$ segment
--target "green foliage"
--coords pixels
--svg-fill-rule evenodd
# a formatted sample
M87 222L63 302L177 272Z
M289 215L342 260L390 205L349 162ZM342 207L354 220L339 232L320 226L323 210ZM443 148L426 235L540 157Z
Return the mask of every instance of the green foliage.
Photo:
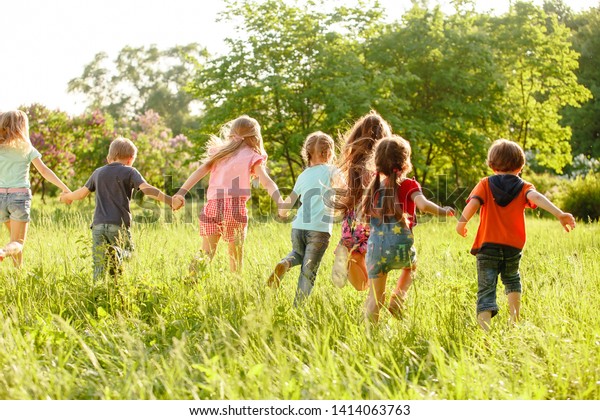
M500 311L489 334L481 333L475 318L476 281L475 258L467 253L471 242L454 234L454 223L422 223L414 229L420 267L410 291L405 319L395 320L384 310L379 327L369 330L361 319L366 295L350 288L336 289L329 280L333 259L333 246L340 237L338 225L322 264L313 293L302 308L291 307L299 268L287 274L279 291L269 290L264 283L275 263L290 250L289 225L251 222L244 252L244 275L229 274L226 247L220 244L215 261L196 277L187 277L187 266L200 244L195 223L186 223L178 213L174 223L136 224L133 229L136 252L120 280L92 283L91 242L88 226L92 210L82 202L65 209L45 206L35 197L33 219L26 246L24 270L15 272L6 261L0 265L0 398L5 399L387 399L540 399L599 399L600 355L597 342L600 325L596 303L600 300L600 224L580 225L567 235L556 221L528 219L528 244L520 267L524 286L521 324L516 328L507 327L506 298L498 291ZM0 235L0 244L7 240L5 229Z
M70 81L68 87L69 92L79 92L87 96L90 110L101 109L116 118L131 117L153 110L157 112L166 120L169 127L176 133L181 133L194 126L190 113L190 104L194 98L182 88L190 81L197 65L199 65L208 54L195 43L161 50L154 45L147 47L124 47L111 63L107 54L103 52L96 54L93 61L86 65L81 76Z
M585 177L578 176L574 181L565 182L562 189L557 198L558 202L563 210L571 213L577 218L584 221L595 221L600 220L600 173L590 173Z

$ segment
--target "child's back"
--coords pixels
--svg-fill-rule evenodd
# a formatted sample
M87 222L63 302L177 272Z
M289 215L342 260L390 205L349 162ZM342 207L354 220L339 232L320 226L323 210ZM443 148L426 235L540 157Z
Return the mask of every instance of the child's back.
M140 173L134 168L119 162L113 162L95 170L85 185L89 191L96 193L95 200L96 205L93 222L93 225L102 224L111 224L122 226L130 227L132 218L130 208L130 201L135 190L139 189L140 185L146 182Z
M326 164L319 164L321 165L312 166L303 171L298 178L293 190L297 195L301 197L301 205L296 216L292 224L292 228L332 233L332 226L334 215L334 210L331 206L326 206L324 198L331 190L331 180L334 173L337 170L335 166Z

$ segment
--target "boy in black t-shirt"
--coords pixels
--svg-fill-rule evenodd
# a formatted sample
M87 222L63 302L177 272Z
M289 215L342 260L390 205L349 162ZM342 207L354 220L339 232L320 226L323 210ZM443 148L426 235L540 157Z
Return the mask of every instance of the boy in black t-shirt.
M133 244L130 231L132 217L130 209L130 202L133 196L134 190L140 189L144 194L171 206L172 202L171 197L166 195L156 188L148 184L137 170L132 167L137 155L137 147L128 139L120 137L111 142L107 158L108 164L100 168L96 169L84 186L70 193L62 193L59 201L70 205L74 200L82 200L92 192L96 192L94 218L92 224L94 275L95 281L103 276L108 266L110 275L114 275L122 271L121 264L124 258L128 256L133 249Z

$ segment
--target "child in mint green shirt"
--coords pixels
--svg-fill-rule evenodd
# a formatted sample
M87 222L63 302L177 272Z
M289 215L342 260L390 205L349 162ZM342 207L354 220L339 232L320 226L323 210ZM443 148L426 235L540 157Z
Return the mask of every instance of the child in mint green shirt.
M308 136L303 146L302 155L308 167L298 178L291 194L285 202L286 207L291 207L299 197L301 205L295 218L292 223L292 251L278 263L268 280L268 285L272 287L278 287L281 279L290 268L297 265L301 265L301 269L294 304L298 304L310 294L314 285L320 263L329 243L331 234L334 215L334 209L326 205L324 197L331 190L332 178L337 170L331 163L334 157L334 142L331 137L321 132L315 132ZM279 214L283 217L287 217L287 210L281 208Z
M22 263L22 247L25 241L30 215L31 202L32 198L30 189L29 170L32 163L44 178L58 187L64 192L70 192L69 188L42 162L41 155L31 144L29 137L29 130L28 117L23 111L16 110L0 113L0 223L4 224L9 228L11 249L17 249L11 255L15 266L20 267Z

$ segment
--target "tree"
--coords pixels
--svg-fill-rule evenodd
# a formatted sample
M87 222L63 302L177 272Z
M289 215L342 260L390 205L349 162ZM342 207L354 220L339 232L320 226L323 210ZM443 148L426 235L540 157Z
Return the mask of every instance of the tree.
M518 2L513 5L508 13L498 18L492 18L490 32L496 36L496 60L501 63L504 73L502 83L506 92L498 105L504 114L504 123L498 128L497 137L506 137L519 142L526 151L531 151L539 165L559 172L572 160L570 143L571 129L561 125L561 109L567 106L577 107L590 98L590 92L577 82L576 72L578 54L571 48L569 28L559 22L556 15L547 15L543 9L526 2Z
M423 184L428 183L430 173L450 172L454 177L456 184L460 184L462 178L473 178L480 175L478 163L483 162L490 129L499 119L495 104L502 92L497 82L499 69L494 59L492 43L479 16L470 7L468 2L458 4L457 13L446 17L438 6L430 10L416 5L404 16L402 21L389 26L387 31L372 43L367 61L374 64L374 72L379 74L379 97L375 100L376 106L392 124L394 130L411 141L414 151L413 165L415 177Z
M215 132L219 125L242 114L249 114L262 123L267 150L275 161L281 161L283 166L272 167L275 172L287 169L293 183L302 165L300 156L301 144L307 134L318 129L334 134L345 119L354 118L370 108L371 93L364 74L364 68L361 58L360 43L381 20L381 10L376 3L365 7L338 7L329 11L325 2L308 1L301 5L292 5L282 0L230 2L223 18L238 22L236 37L226 39L231 53L214 59L199 71L190 90L196 97L204 99L203 132Z
M581 13L573 19L573 47L580 54L579 63L579 68L576 72L579 82L591 91L593 98L578 108L569 106L564 110L565 122L572 130L572 148L575 155L584 154L588 159L600 158L600 74L598 70L600 66L600 6Z
M189 44L184 46L178 46L161 51L155 46L134 48L129 46L124 47L112 63L105 52L98 53L92 61L86 65L81 76L70 81L68 87L68 92L79 92L87 96L89 104L88 110L100 109L106 111L116 119L142 114L151 109L162 115L169 127L180 134L190 122L190 104L194 99L184 88L198 67L207 56L207 52L196 44Z

